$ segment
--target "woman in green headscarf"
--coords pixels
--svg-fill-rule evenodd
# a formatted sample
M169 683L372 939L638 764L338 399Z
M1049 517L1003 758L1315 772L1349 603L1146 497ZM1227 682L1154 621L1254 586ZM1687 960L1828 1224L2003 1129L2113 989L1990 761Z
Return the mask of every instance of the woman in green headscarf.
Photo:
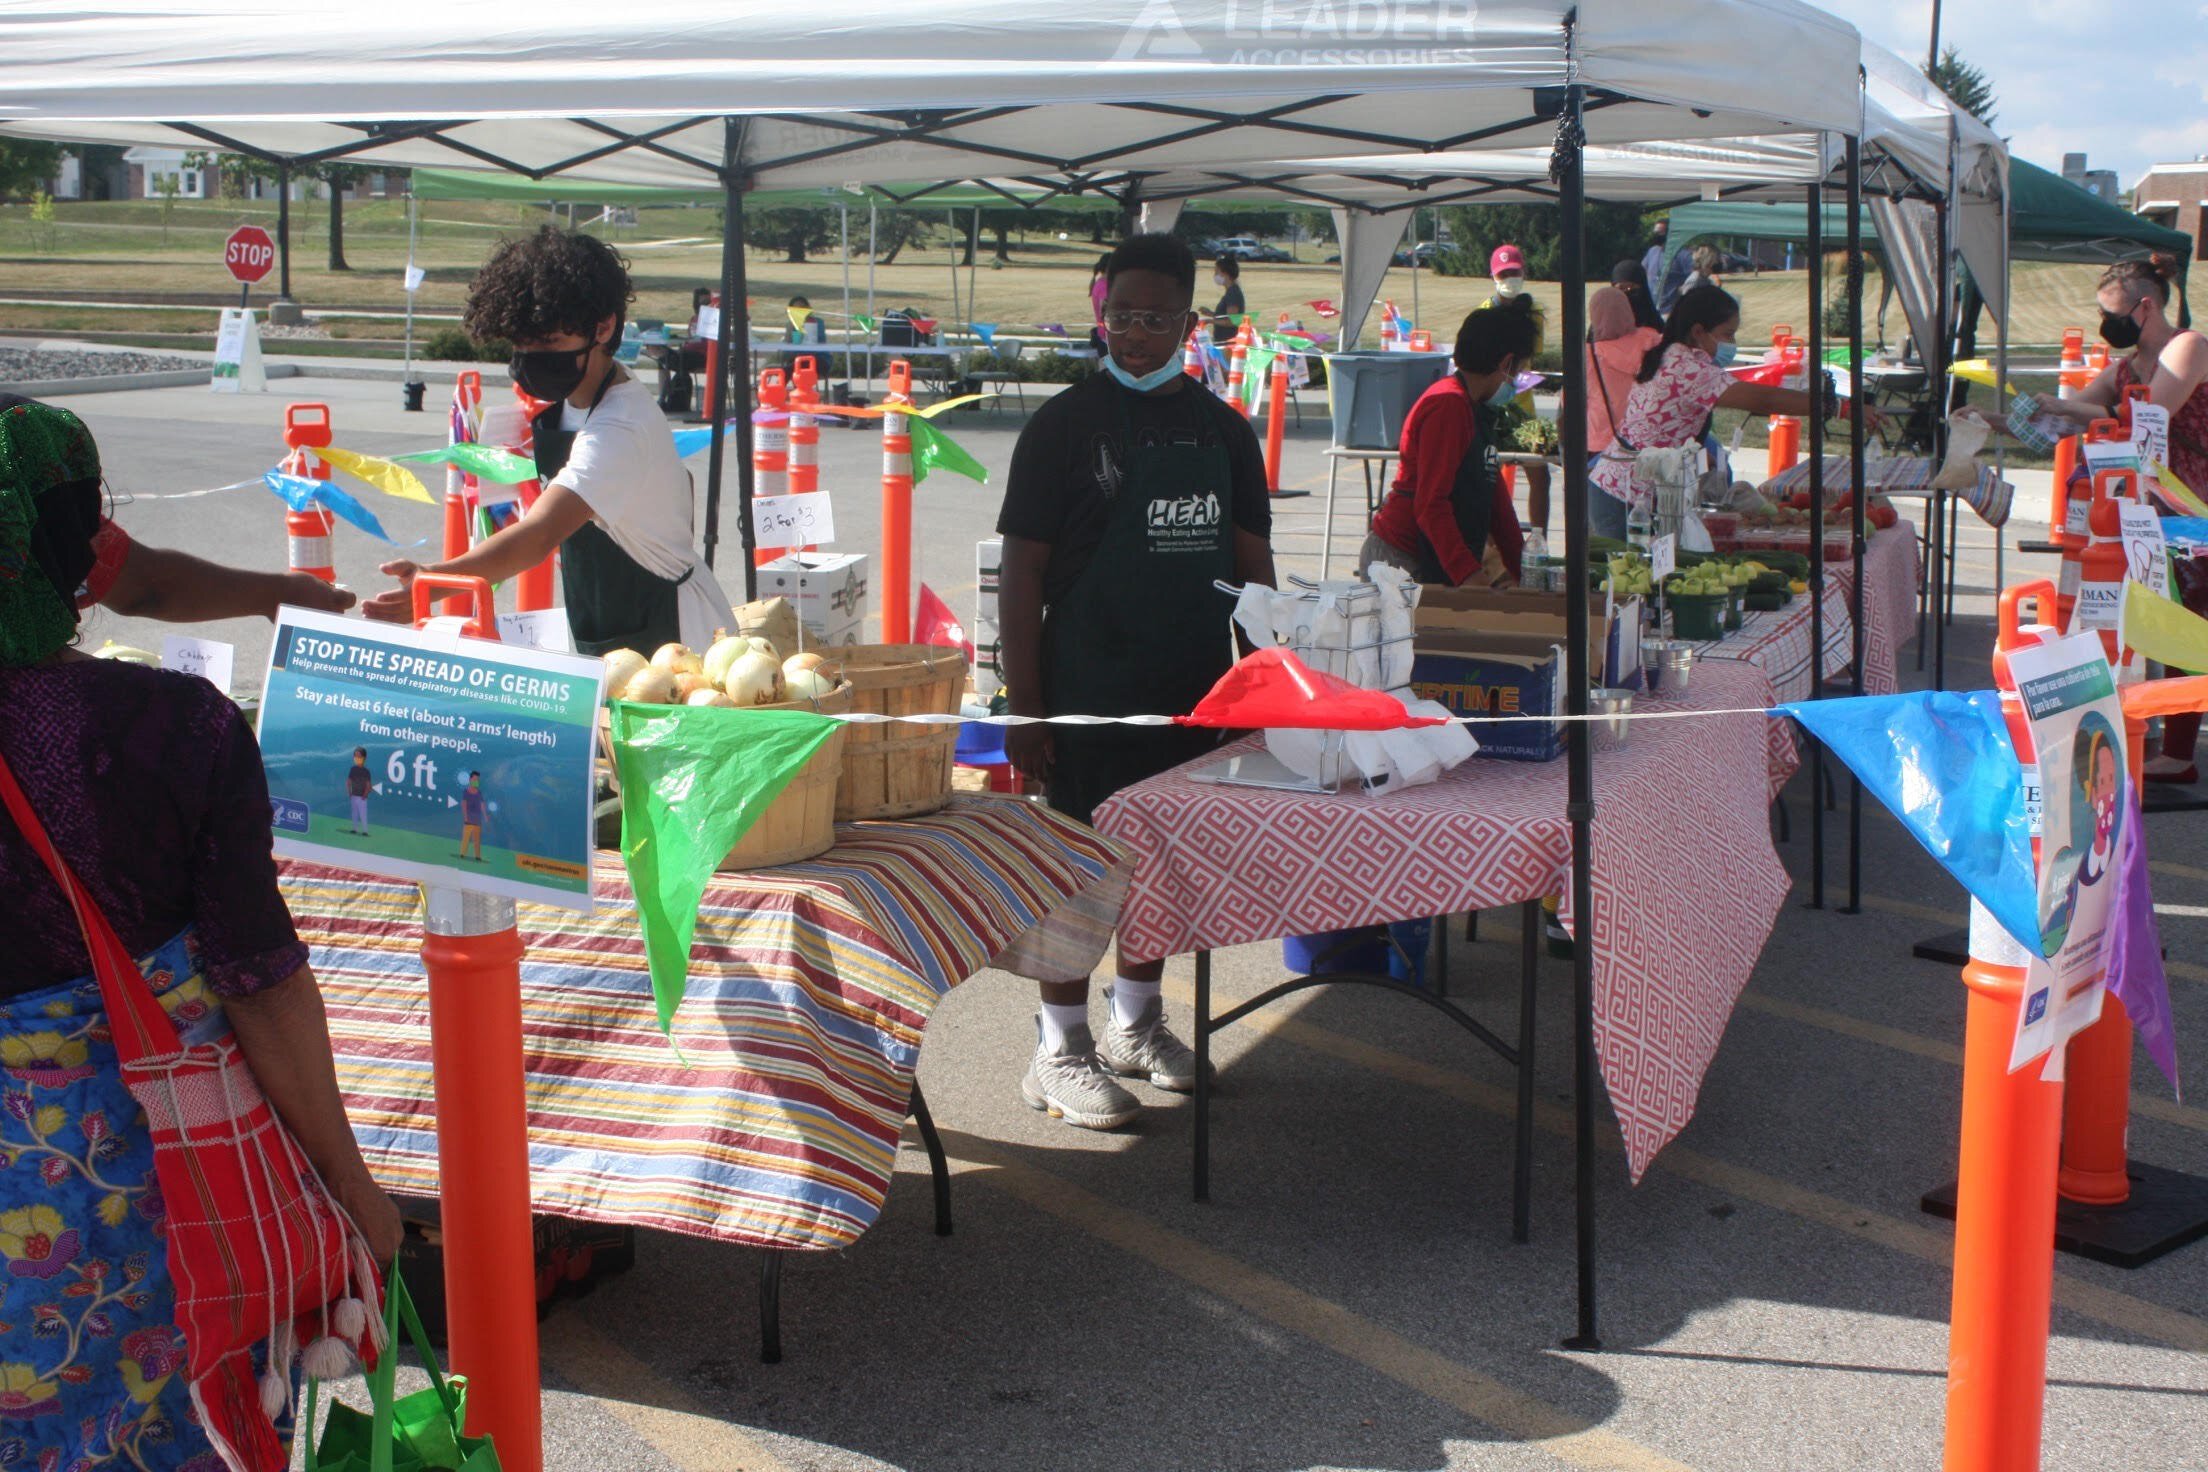
M96 444L73 413L21 399L0 407L0 787L19 789L48 842L119 935L189 1045L232 1033L264 1092L377 1257L388 1261L401 1236L396 1209L368 1175L342 1108L318 991L275 881L267 790L254 737L238 709L204 679L76 653L74 595L92 564L103 501ZM24 1465L110 1465L195 1472L220 1465L208 1434L209 1415L233 1443L252 1416L264 1436L286 1435L295 1365L256 1353L262 1396L193 1409L145 1117L122 1081L80 923L40 844L0 809L0 1062L8 1076L0 1136L0 1418L29 1451Z

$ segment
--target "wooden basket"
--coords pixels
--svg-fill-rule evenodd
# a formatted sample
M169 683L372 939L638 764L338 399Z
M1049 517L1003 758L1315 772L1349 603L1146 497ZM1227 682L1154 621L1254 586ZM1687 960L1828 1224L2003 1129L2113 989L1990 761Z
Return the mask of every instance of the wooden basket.
M816 858L834 846L837 797L844 749L851 727L839 726L716 867L722 871L759 869ZM762 710L812 710L824 714L839 714L853 709L854 689L848 680L828 695L753 707Z
M959 725L854 724L848 728L835 814L839 821L919 816L939 810L949 801ZM833 651L853 692L853 709L892 716L937 713L958 714L967 673L965 656L956 649L922 645L859 645Z

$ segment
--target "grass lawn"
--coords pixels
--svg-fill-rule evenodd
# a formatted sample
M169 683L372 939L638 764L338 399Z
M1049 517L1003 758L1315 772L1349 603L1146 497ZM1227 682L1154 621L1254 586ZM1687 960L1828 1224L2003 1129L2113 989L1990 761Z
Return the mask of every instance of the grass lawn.
M25 205L0 206L0 295L19 299L85 291L163 307L153 312L0 304L0 331L213 332L213 307L171 308L178 296L227 301L235 288L220 262L222 240L239 222L275 226L273 201L177 201L164 222L160 201L61 203L53 226L34 227ZM872 271L877 309L907 306L952 322L977 318L1010 329L1059 322L1079 341L1088 323L1087 275L1099 249L1085 240L1014 236L1009 263L991 261L986 241L978 270L954 269L951 233L946 228ZM354 202L345 209L346 273L326 270L328 203L317 201L293 206L293 296L308 308L403 311L407 237L399 201ZM717 212L709 209L653 209L609 237L629 256L638 294L633 315L687 322L691 288L718 282ZM433 202L426 205L415 257L429 273L415 304L423 314L458 314L474 271L496 240L547 220L542 209L507 204ZM2064 327L2089 321L2096 268L2025 263L2015 267L2016 344L2050 345ZM747 263L754 312L773 321L790 295L803 294L824 311L840 311L847 264L832 251L801 265L755 250ZM1285 308L1318 325L1303 303L1340 295L1338 268L1321 263L1332 247L1309 244L1297 265L1248 264L1241 278L1252 310L1268 320ZM1448 340L1463 315L1490 290L1485 278L1451 278L1397 267L1387 275L1379 294ZM1773 323L1805 323L1807 279L1796 272L1734 278L1743 305L1742 341L1766 341ZM397 337L397 321L333 317L323 321L334 337ZM863 251L847 267L855 310L863 311L870 272ZM1552 283L1534 283L1554 330L1560 294ZM1886 340L1897 344L1906 330L1897 301L1886 316ZM1875 312L1878 284L1874 273L1865 294ZM258 303L274 295L273 278L253 296ZM1200 277L1199 303L1212 296L1208 276ZM1827 297L1839 288L1836 271L1828 277ZM1377 319L1367 325L1367 345L1376 339Z

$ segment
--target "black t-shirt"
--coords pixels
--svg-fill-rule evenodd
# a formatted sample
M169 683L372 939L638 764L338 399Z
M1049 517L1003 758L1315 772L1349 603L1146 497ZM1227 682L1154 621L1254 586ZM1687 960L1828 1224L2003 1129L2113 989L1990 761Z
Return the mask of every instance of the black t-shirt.
M1247 312L1244 294L1238 280L1230 280L1214 312L1212 330L1215 341L1230 341L1239 330L1240 324L1235 319Z
M997 527L998 533L1051 545L1044 586L1045 604L1060 601L1085 567L1101 539L1113 496L1120 494L1127 458L1122 440L1122 410L1140 444L1225 445L1230 465L1231 486L1224 489L1235 527L1259 536L1270 536L1270 505L1263 454L1250 424L1199 382L1185 379L1179 391L1159 396L1135 394L1102 372L1055 396L1032 416L1016 444Z

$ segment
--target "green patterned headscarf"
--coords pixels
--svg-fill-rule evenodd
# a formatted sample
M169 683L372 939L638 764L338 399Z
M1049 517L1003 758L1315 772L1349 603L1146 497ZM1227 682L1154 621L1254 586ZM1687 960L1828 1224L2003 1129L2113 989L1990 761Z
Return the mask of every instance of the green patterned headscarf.
M0 409L0 666L20 667L39 663L67 643L77 628L73 592L90 565L90 540L99 520L99 460L92 436L74 413L13 396Z

